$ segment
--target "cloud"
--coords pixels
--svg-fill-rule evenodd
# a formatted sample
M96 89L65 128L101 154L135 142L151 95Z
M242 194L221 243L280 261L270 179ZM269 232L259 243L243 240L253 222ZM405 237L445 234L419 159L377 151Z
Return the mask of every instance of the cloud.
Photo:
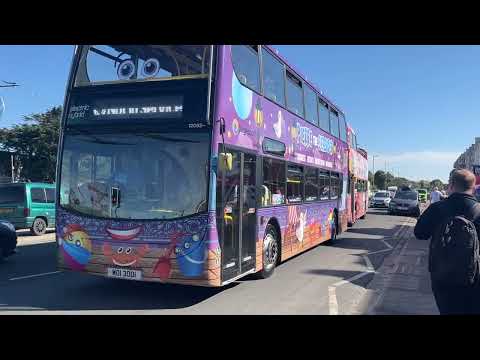
M428 150L422 151L411 151L400 153L373 153L369 154L369 162L371 171L373 166L373 155L375 155L375 170L385 170L385 160L387 163L387 171L394 172L395 176L399 175L412 180L427 180L440 179L445 182L447 181L449 174L453 167L453 164L461 152L436 151Z

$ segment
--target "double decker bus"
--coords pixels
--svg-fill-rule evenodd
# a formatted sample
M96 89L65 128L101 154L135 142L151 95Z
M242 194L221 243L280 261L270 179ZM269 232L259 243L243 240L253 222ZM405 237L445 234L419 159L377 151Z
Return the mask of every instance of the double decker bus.
M347 194L347 213L348 225L351 226L359 219L364 219L368 208L368 156L366 150L358 147L357 142L357 137L352 127L347 124L347 133L349 178Z
M479 200L480 202L480 165L472 165L472 172L474 173L476 181L475 184L475 195L478 201Z
M272 47L257 45L110 45L76 46L64 104L57 169L57 258L59 268L115 278L220 287L252 272L263 278L270 277L278 263L327 240L335 240L336 236L347 228L347 187L349 179L347 126L343 112L291 66Z

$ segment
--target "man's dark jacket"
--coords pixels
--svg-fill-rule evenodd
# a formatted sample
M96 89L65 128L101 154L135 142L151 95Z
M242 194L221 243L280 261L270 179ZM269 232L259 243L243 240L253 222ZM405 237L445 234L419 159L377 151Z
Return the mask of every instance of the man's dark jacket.
M474 221L477 231L480 237L480 206L474 196L462 193L454 193L446 199L430 205L423 213L418 220L414 230L415 238L426 240L432 237L435 232L439 230L439 226L449 217L462 215L471 220L476 216L476 220ZM478 209L474 209L476 205Z

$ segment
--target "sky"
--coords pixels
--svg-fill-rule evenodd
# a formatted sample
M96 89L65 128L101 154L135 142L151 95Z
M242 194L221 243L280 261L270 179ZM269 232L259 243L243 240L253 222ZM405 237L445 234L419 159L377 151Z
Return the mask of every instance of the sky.
M480 46L361 46L273 45L293 66L345 112L347 120L355 129L359 145L368 151L370 170L373 170L373 157L375 157L375 170L382 169L413 180L432 180L438 178L446 182L454 161L478 136L480 113ZM0 80L18 82L21 86L13 88L0 88L0 94L6 106L0 119L0 126L8 127L21 122L24 115L45 111L49 108L63 103L64 93L73 51L73 45L4 46L0 46Z

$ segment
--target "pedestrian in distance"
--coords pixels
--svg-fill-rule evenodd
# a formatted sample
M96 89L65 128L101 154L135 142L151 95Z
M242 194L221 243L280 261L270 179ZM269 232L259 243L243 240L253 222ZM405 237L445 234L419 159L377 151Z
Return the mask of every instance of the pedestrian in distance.
M475 178L472 172L464 169L451 171L449 182L449 190L450 196L445 200L432 203L419 218L414 230L414 234L418 239L425 240L431 239L429 253L429 267L432 289L440 314L480 314L480 283L479 274L480 260L478 235L480 235L480 205L474 196Z
M438 187L434 187L434 188L430 195L430 203L432 204L437 202L441 200L443 197L442 193L438 190Z

